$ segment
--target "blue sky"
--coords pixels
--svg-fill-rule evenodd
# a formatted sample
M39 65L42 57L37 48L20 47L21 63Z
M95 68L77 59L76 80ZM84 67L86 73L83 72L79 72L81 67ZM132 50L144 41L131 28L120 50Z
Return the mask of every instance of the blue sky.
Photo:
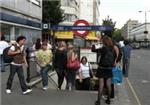
M116 25L117 28L121 28L126 22L126 21L130 19L133 20L137 20L141 23L144 23L145 21L145 15L144 11L148 11L150 10L150 0L101 0L100 11L100 19L102 23L102 19L106 18L109 15L110 18L112 18L112 20L117 22ZM147 12L147 21L150 22L150 12ZM143 11L142 13L137 12L139 11Z

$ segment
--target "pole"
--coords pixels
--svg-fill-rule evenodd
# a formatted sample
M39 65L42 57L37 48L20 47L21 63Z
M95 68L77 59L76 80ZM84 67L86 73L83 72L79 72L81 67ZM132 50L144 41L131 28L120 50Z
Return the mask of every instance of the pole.
M147 32L147 12L145 10L145 32ZM147 35L149 34L145 33L146 37L147 40L148 36Z

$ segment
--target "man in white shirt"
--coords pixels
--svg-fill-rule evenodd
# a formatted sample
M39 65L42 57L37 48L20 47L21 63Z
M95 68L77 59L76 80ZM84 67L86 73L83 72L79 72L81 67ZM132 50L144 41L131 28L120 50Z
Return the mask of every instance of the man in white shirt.
M5 72L5 65L3 59L3 50L8 47L9 47L9 44L5 41L5 37L3 36L1 37L0 46L0 54L1 66L0 65L1 69L1 72Z

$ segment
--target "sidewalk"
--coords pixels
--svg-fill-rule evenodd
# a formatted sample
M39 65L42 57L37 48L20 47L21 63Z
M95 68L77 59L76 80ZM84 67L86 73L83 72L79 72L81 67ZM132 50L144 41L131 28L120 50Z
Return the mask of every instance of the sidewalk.
M30 94L26 95L22 95L21 90L17 76L15 76L13 83L12 90L12 94L8 95L5 92L6 82L9 74L9 70L5 71L7 72L1 73L2 90L1 95L2 93L2 104L0 105L94 105L97 95L97 92L93 91L72 91L72 92L64 90L60 91L61 90L56 90L54 86L50 84L50 88L46 91L41 90L42 84L40 83L34 87L33 88L33 92ZM129 92L126 80L124 80L124 82L120 85L116 86L115 91L115 99L113 99L111 105L135 105L137 104L133 104L133 100L129 97L132 97L130 92ZM56 80L57 80L57 76L53 74L52 78ZM104 100L102 100L102 105L108 105L104 103ZM63 86L64 89L66 87L64 86ZM65 85L65 83L63 84Z

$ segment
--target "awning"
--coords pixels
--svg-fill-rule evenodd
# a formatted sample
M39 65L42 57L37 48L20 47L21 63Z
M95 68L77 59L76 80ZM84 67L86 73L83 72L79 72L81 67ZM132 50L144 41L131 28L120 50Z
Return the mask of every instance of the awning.
M73 39L73 32L71 31L59 31L55 33L57 39Z
M94 31L90 31L88 35L86 36L86 40L98 40L98 38L96 36L96 32Z
M59 39L73 39L73 32L71 31L57 31L56 33L55 31L56 38ZM86 36L86 40L98 40L98 38L96 36L96 32L94 31L90 31L88 35Z

